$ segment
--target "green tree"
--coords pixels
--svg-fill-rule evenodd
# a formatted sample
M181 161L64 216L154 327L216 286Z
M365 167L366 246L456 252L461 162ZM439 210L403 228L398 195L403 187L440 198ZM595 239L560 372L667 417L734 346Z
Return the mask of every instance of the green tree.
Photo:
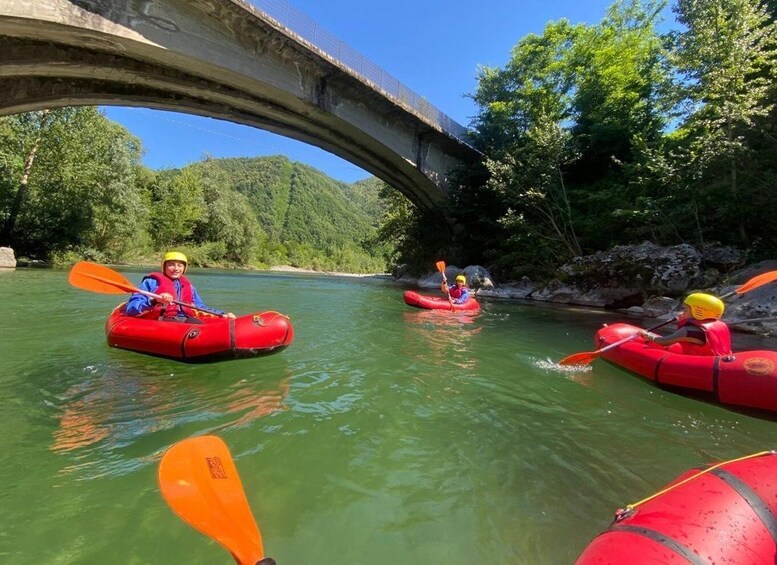
M196 226L204 218L206 211L202 182L200 172L192 167L187 167L181 170L172 172L160 177L152 190L153 196L153 202L151 208L151 220L154 227L153 237L158 248L165 248L182 244L191 240Z
M221 243L224 251L222 256L210 258L214 260L224 260L237 264L248 264L253 259L257 246L261 245L267 238L246 196L227 188L225 184L209 182L204 183L204 198L207 212L199 221L194 231L195 238L201 243L216 242Z
M579 176L587 180L594 180L613 173L619 161L629 161L631 157L631 142L635 135L651 142L659 138L665 126L670 102L666 95L670 83L663 43L656 30L665 1L618 0L611 5L603 21L598 25L581 29L573 50L570 63L575 69L572 131L581 154L576 167Z
M109 121L94 107L60 109L12 116L0 119L2 139L0 157L3 193L0 197L1 216L4 220L6 243L12 245L22 255L45 258L55 251L82 248L98 254L121 253L129 235L144 226L144 212L141 195L136 192L134 177L140 154L140 143L123 128Z
M685 165L684 175L702 209L700 215L717 222L717 229L729 228L737 233L742 244L748 241L746 214L757 213L748 203L763 201L741 183L741 173L753 170L748 166L752 151L746 134L774 109L774 83L777 66L777 25L771 18L765 5L753 0L679 0L675 9L679 22L687 29L673 34L674 46L673 61L681 78L678 90L687 110L683 127L687 141L684 151L677 153Z

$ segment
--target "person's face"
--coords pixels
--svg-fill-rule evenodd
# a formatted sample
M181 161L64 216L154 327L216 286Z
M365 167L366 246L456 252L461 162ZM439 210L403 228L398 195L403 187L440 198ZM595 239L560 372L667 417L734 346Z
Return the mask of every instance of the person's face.
M691 307L687 305L684 305L683 311L680 313L679 318L681 319L685 319L692 318L691 309Z
M173 260L165 262L164 272L166 276L174 280L180 278L184 272L185 268L185 264L181 261Z

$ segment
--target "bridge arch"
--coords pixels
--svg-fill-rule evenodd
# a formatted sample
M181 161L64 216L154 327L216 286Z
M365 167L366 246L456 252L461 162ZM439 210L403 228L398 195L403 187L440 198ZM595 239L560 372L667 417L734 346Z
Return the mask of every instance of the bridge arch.
M393 98L314 45L242 0L0 0L0 115L71 105L120 105L186 112L252 126L320 147L374 174L408 197L416 205L444 216L449 171L459 163L476 161L481 155L442 124Z

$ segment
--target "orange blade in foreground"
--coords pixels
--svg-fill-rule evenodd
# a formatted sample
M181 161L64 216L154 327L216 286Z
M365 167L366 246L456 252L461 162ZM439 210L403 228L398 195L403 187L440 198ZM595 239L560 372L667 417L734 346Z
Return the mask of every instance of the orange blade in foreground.
M162 494L168 504L182 519L201 532L215 539L231 552L236 561L242 565L253 565L264 557L260 533L245 496L241 482L227 446L220 438L213 436L203 436L188 439L173 445L164 455L159 467L159 483Z
M71 285L78 288L95 292L109 294L119 294L136 291L136 289L129 280L124 277L119 273L107 267L86 261L82 261L75 264L71 269L68 280Z

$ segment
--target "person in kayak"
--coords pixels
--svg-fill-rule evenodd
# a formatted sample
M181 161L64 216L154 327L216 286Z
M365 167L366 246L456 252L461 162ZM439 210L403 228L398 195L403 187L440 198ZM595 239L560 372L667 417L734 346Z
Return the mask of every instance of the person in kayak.
M684 301L684 310L678 318L678 329L673 333L664 337L644 331L640 334L648 341L667 348L670 352L692 355L728 356L732 354L730 330L726 324L720 320L724 310L724 303L718 298L709 294L699 293L692 293Z
M139 286L141 290L159 295L161 300L155 299L139 293L132 294L125 307L126 315L169 321L199 321L198 318L209 314L171 302L175 300L190 304L206 310L214 315L225 315L228 319L237 317L231 312L227 313L208 307L199 296L196 289L185 275L189 261L183 253L172 251L164 255L162 263L162 272L154 272L144 277Z
M462 274L456 276L454 286L448 287L447 283L443 282L441 286L441 291L449 295L453 304L465 304L469 299L469 289L466 285L466 277Z

